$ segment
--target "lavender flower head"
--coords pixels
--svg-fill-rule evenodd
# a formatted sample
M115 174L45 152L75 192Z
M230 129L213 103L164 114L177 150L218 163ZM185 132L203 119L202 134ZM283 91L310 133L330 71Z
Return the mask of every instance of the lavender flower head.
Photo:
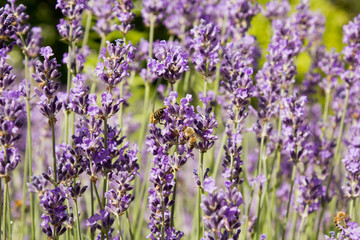
M266 3L266 9L264 13L264 16L272 20L275 19L281 19L286 18L287 15L291 9L291 7L288 1L289 0L276 0Z
M66 199L64 193L57 186L55 189L45 191L44 195L40 197L40 205L44 208L44 212L41 217L43 220L41 224L42 231L51 239L57 239L66 231L67 221L69 220L69 216L67 212L67 207L64 203Z
M155 0L157 1L151 0L145 0L143 1L142 2L142 7L141 14L143 18L143 20L146 25L150 25L151 19L152 17L154 22L155 23L159 23L164 19L167 7L168 7L169 1L167 0Z
M304 115L305 111L304 107L307 99L304 95L298 98L295 94L290 97L282 99L283 107L280 112L280 116L282 120L283 124L282 133L285 137L284 144L284 149L290 156L292 160L296 164L302 156L306 147L306 139L310 132L308 126L304 122Z
M129 149L128 142L120 151L120 156L117 162L117 169L110 174L109 191L105 193L105 196L108 200L108 204L105 208L106 211L111 213L117 216L122 216L129 207L130 203L134 200L134 196L130 193L134 187L132 184L132 182L138 174L139 165L137 163L137 154L138 152L136 146L133 146L134 149Z
M244 203L240 192L236 188L232 188L230 182L225 182L226 190L222 190L216 191L215 182L211 177L204 180L204 189L208 194L208 196L204 195L202 197L201 204L200 206L204 213L204 217L203 218L206 230L204 239L208 240L217 239L227 239L230 235L234 240L239 238L241 225L240 219L241 211L239 207Z
M130 67L129 64L133 61L134 57L134 53L135 49L131 43L125 44L123 40L118 39L115 44L111 43L107 41L107 48L102 48L99 58L103 58L103 63L99 62L96 68L95 72L98 77L107 85L107 89L110 91L127 78L129 75L128 71ZM106 56L106 49L109 55L110 56Z
M299 184L299 188L300 196L296 199L297 203L296 210L301 214L309 214L315 211L320 207L322 198L325 197L326 187L322 186L323 182L315 176L310 177L306 176L300 176L299 180L298 178ZM304 211L307 209L307 212Z
M63 14L68 19L60 19L60 23L56 26L59 32L63 39L69 42L78 42L80 39L83 33L81 25L81 17L84 10L87 6L87 0L74 0L76 1L68 0L58 0L55 8L60 8Z
M349 22L348 24L343 26L343 41L346 45L343 50L342 52L344 55L344 60L350 64L352 66L359 65L360 63L359 53L360 51L360 36L359 32L360 28L360 15L359 15L353 19L355 20Z
M345 173L346 181L346 185L342 187L343 190L346 197L351 198L358 198L360 195L360 179L359 175L360 171L360 146L350 146L350 147L342 162L344 165L346 171Z
M227 31L230 32L230 36L236 41L242 38L251 26L250 23L254 16L260 12L260 9L258 3L253 3L247 0L237 0L233 1L226 1L228 9L228 20L227 27Z
M56 95L56 93L59 87L59 83L55 82L61 75L57 69L58 65L56 59L57 58L51 58L53 54L51 47L47 46L40 49L40 53L44 58L44 63L39 60L36 61L35 69L35 73L32 75L36 82L40 83L39 86L40 89L36 89L36 93L40 99L37 103L38 108L43 115L48 118L50 126L54 126L56 119L56 115L62 107L62 103L61 103Z
M182 49L180 45L172 42L168 42L164 41L160 41L157 51L154 52L156 59L149 58L148 62L148 66L150 73L164 78L166 80L172 85L176 83L177 80L179 80L184 72L189 71L188 60L188 56L186 52Z
M195 65L196 70L200 72L205 76L209 76L213 74L216 69L216 65L219 60L218 51L220 49L219 30L217 26L212 23L207 23L202 18L200 21L200 25L194 27L190 32L193 37L190 48L194 51L192 61Z

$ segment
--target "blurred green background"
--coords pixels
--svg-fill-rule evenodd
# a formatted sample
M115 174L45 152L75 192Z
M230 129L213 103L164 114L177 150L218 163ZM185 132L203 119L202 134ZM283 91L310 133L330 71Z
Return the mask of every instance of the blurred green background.
M324 42L327 48L334 48L340 52L343 46L342 39L342 26L355 17L360 11L360 0L311 0L310 3L312 11L319 11L326 17L326 30L324 36ZM43 28L44 45L49 45L53 47L56 57L60 63L63 53L67 51L67 45L59 40L60 38L56 28L62 15L61 11L55 8L56 0L18 0L17 4L21 3L28 7L26 12L30 15L29 21L32 26L39 26ZM263 52L263 58L271 37L270 22L260 14L253 19L252 26L250 33L256 36ZM127 39L136 44L140 39L148 37L148 30L143 23L140 15L141 1L135 1L135 12L137 16L135 20L136 28L127 35ZM300 79L310 66L310 59L305 53L298 58L298 76ZM100 40L99 36L93 31L91 31L89 45L96 52L99 46ZM155 31L155 37L159 39L168 39L168 35L164 26L158 26ZM113 40L122 36L117 33L113 33L108 36L108 40ZM94 53L90 58L88 65L94 65L97 57ZM290 2L293 7L298 4L299 0L291 0ZM268 0L259 0L258 2L264 6ZM61 71L65 72L67 68L63 65ZM61 80L65 84L65 74Z

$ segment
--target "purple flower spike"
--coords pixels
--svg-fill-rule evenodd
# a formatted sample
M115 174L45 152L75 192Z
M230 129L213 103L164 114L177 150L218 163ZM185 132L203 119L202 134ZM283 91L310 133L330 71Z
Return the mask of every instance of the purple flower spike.
M272 20L275 19L281 19L286 18L286 17L288 13L291 9L291 7L288 1L289 0L281 0L283 1L273 0L275 1L271 1L266 4L266 9L264 13L264 16Z
M12 148L14 149L6 149L6 156L3 150L0 153L0 177L3 178L7 178L11 175L10 174L17 166L21 161L21 158L19 154L18 153L16 148Z
M138 172L139 166L137 163L137 149L129 149L127 144L121 151L120 156L117 162L117 169L111 173L109 178L110 180L109 184L110 190L104 194L108 200L108 204L105 208L106 211L115 215L116 216L122 216L129 207L130 203L134 200L134 196L131 194L131 190L135 187L131 183L139 173Z
M99 235L97 239L106 239L107 234L112 240L112 234L113 230L112 226L114 222L114 218L112 218L110 213L106 211L102 210L101 209L100 214L96 214L88 219L86 225L91 228L90 229L93 234L97 229L101 231L100 232ZM101 221L100 222L100 223L97 222Z
M323 182L315 176L311 177L304 176L300 176L299 180L299 188L300 196L296 199L298 206L297 204L296 210L301 214L309 214L315 211L319 208L321 204L321 200L325 197L326 187L322 186ZM305 211L306 207L308 207L306 213Z
M143 0L142 3L143 9L142 7L141 14L142 16L145 24L148 25L150 24L150 16L154 16L152 17L155 18L154 22L157 23L159 23L164 19L167 7L168 7L169 1L167 0L161 0L157 1L149 0Z
M175 84L177 80L179 80L184 72L189 71L188 60L188 56L186 52L182 48L180 45L172 42L168 42L164 41L160 41L158 48L154 52L156 59L149 58L147 67L148 66L150 73L164 78L166 80L171 84Z
M42 230L49 238L56 239L60 236L65 233L67 224L67 222L70 218L67 212L67 207L64 203L66 199L64 193L57 186L55 189L45 191L44 195L40 197L40 204L43 208L45 212L41 217L43 220L41 224Z
M192 62L195 64L196 71L197 70L206 76L209 76L215 73L216 68L216 64L219 60L218 51L220 48L219 32L219 28L212 23L206 23L204 19L200 20L200 25L196 26L191 30L191 34L193 37L191 45L191 49L194 50Z
M125 44L123 40L118 39L115 44L111 43L107 41L107 51L109 56L106 56L106 49L104 48L102 49L100 57L103 59L103 63L99 62L96 68L95 72L98 77L107 85L107 90L111 91L112 89L116 88L118 84L125 80L129 76L130 62L133 62L135 49L131 43Z
M81 25L81 17L84 10L87 6L87 0L58 0L57 3L56 8L60 8L63 14L68 19L60 19L60 23L56 26L59 32L63 39L69 42L77 42L81 39L83 31Z
M241 193L236 189L238 188L233 188L231 183L227 182L225 191L223 190L215 191L215 182L207 177L204 181L204 183L209 181L211 188L206 188L211 191L208 196L203 195L202 198L201 205L200 206L204 213L204 217L203 218L206 230L204 239L208 240L215 239L226 239L230 236L232 236L232 239L238 239L240 232L241 224L240 220L241 212L239 208L241 204L244 204Z

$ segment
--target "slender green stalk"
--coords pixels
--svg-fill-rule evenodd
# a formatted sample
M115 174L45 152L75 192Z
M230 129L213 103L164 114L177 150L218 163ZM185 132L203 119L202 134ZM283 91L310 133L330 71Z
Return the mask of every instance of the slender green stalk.
M201 197L203 191L201 186L198 190L197 203L197 240L200 240L201 238L202 233L202 229L201 222L202 224L201 217L201 207L200 209ZM203 162L204 154L202 151L200 154L199 168L198 171L198 176L202 185L203 173Z
M123 127L123 103L120 103L119 116L119 122L121 131L120 136L120 137L123 136L124 132ZM123 85L124 85L123 81L121 81L120 86L120 98L124 97L123 96Z
M160 187L161 201L161 211L162 217L161 221L162 219L161 230L161 240L164 240L165 230L165 219L164 212L165 214L164 201L162 191L163 191L162 187Z
M67 73L67 94L71 93L70 92L71 84L72 80L71 77L72 73L71 72L72 52L72 45L70 41L68 44L68 54ZM65 143L68 143L69 133L69 114L71 114L67 111L66 110L65 117ZM72 27L70 24L70 30L69 36L73 35L72 34Z
M205 99L207 96L207 83L208 85L207 81L206 76L204 76L204 95Z
M349 212L350 218L354 221L356 221L355 217L356 217L354 210L355 210L355 199L356 198L352 197L349 204Z
M291 234L291 238L289 239L295 240L294 236L295 238L296 228L298 216L298 212L296 210L295 213L293 215L293 223L291 231L292 231Z
M300 227L298 232L297 239L301 239L302 234L304 229L304 225L306 222L308 215L308 211L309 205L307 204L305 208L305 210L303 214L301 214L301 218L302 216ZM294 239L295 235L294 233L292 236L292 239Z
M257 177L260 172L260 168L262 161L262 152L264 144L266 133L266 131L267 123L264 123L264 125L262 127L261 139L260 144L258 160L257 165L255 176L256 175Z
M105 198L105 194L107 190L108 180L108 178L106 174L105 177L103 181L103 191L102 195L103 203L102 201L103 205L103 209L104 209L106 205L106 201L107 199Z
M272 190L272 196L271 201L270 214L271 220L273 216L273 211L275 203L276 195L276 189L278 182L278 177L277 177L280 170L281 156L281 152L278 148L276 155L277 153L277 158L276 171L274 180L274 184Z
M183 88L185 93L187 93L189 90L189 86L191 71L191 69L185 73L184 82L184 88Z
M174 170L174 182L173 199L174 203L172 207L171 208L171 227L174 227L174 218L175 210L176 198L177 182L177 171L179 170L175 169Z
M54 124L55 126L55 122L52 118L51 122L52 138L52 146L53 162L54 179L54 183L57 187L58 182L57 184L57 172L56 161L55 142L55 131Z
M200 207L201 197L201 190L199 187L197 197L197 204L196 208L197 212L197 235L196 239L199 240L201 239L201 211Z
M325 103L324 107L323 120L325 122L327 122L328 112L329 107L330 103L331 90L330 87L328 87L325 92Z
M90 180L90 191L91 207L91 216L94 216L94 188L92 183ZM90 239L93 240L94 240L95 237L93 233L90 230Z
M329 176L328 178L326 191L325 198L326 199L328 198L329 190L331 181L333 177L334 170L337 166L339 164L340 158L340 148L342 139L344 124L347 108L349 97L349 91L350 93L349 87L346 91L346 94L343 109L342 116L340 124L340 127L336 144L335 151L334 161L332 163ZM319 216L317 231L316 235L316 239L318 239L322 218L324 214L325 208L325 202L322 203L322 208L321 212Z
M77 230L78 238L79 240L83 240L82 239L80 220L78 208L77 200L75 197L74 201L75 205L75 213L77 221L77 229L78 231Z
M106 201L105 194L107 190L108 180L107 175L106 173L103 181L103 192L102 196L103 202L103 207L104 209L106 205ZM108 133L107 120L105 117L104 122L104 143L105 151L108 147Z
M8 184L6 180L5 181L4 185L5 185L4 189L4 193L3 208L3 233L4 239L7 239L7 223L8 225L7 220L7 207L8 203L7 205L8 197L7 199L8 188Z
M126 217L128 222L129 228L128 228L130 236L130 239L133 240L133 236L131 228L131 224L129 214L127 210L126 213Z
M117 219L118 230L119 232L120 240L123 240L121 227L120 220L120 219L119 215L116 215Z
M28 176L29 164L28 156L29 158L28 149L28 145L26 145L25 158L24 165L23 180L22 193L23 191L22 202L23 203L21 206L21 226L25 226L26 215L25 212L26 208L26 204L23 204L26 202L27 192L27 186L28 178L25 176ZM21 229L21 239L24 239L24 233L26 229L27 228L23 227ZM0 194L0 203L3 202L1 200L1 194ZM0 217L0 225L1 227L1 219L3 219ZM1 188L1 177L0 179L0 186ZM1 216L2 216L1 213L2 213L0 209L0 212L0 216ZM0 204L0 207L1 209L2 207L2 205ZM0 193L2 192L1 191L1 189L0 188Z
M83 48L87 45L87 43L89 36L89 32L91 27L92 15L92 11L88 10L87 13L87 18L84 34L82 45L82 49Z
M27 134L28 158L29 164L28 168L29 176L29 182L31 182L32 170L32 146L31 127L31 118L30 101L30 97L26 97L26 101L27 119L27 124L28 122L27 130ZM34 203L34 195L32 194L30 194L30 202L31 222L31 233L32 239L35 239L35 222ZM26 175L24 175L24 178L26 178ZM24 205L26 204L24 203L23 203Z
M296 164L294 164L292 172L291 180L291 184L289 198L287 206L287 210L284 222L283 228L282 239L284 240L285 238L286 228L288 220L289 215L290 205L292 197L293 190L295 179L296 172L297 168Z
M219 150L217 156L215 165L213 173L213 178L216 179L218 172L219 167L221 162L222 155L224 150L222 146L225 144L227 137L226 133L224 132L222 137Z
M243 239L245 240L247 236L247 227L249 223L250 215L250 211L253 200L253 198L255 190L255 186L253 185L251 189L250 198L250 199L247 210L246 215L246 221L244 226L245 226L244 234L244 238Z
M7 210L8 202L7 204L8 198L8 181L9 181L8 177L5 177L4 180L4 189L3 212L3 229L4 239L7 239L7 225L9 224L7 221ZM5 165L7 162L7 150L5 145L4 147L4 159Z
M93 188L94 188L98 203L99 206L102 211L103 207L103 206L100 199L99 195L98 190L95 183L93 181L92 185L93 183Z

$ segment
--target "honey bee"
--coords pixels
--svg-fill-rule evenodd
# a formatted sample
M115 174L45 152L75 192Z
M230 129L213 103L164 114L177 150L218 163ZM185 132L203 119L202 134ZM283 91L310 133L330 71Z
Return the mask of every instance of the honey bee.
M195 133L195 132L193 128L191 127L184 126L182 129L182 130L184 134L184 138L187 140L196 134Z
M184 136L181 142L184 143L188 142L188 145L189 149L193 149L196 145L197 136L193 128L191 127L184 126L182 130L182 131L184 134Z
M335 217L334 220L334 224L337 229L340 230L348 228L347 223L350 219L349 215L344 212L338 212Z
M195 134L194 136L193 136L189 139L188 144L189 149L193 149L196 145L196 141L197 139Z
M150 122L153 124L161 123L160 122L164 114L164 109L166 109L166 107L161 108L157 110L154 113L154 106L153 108L153 112L150 117Z

